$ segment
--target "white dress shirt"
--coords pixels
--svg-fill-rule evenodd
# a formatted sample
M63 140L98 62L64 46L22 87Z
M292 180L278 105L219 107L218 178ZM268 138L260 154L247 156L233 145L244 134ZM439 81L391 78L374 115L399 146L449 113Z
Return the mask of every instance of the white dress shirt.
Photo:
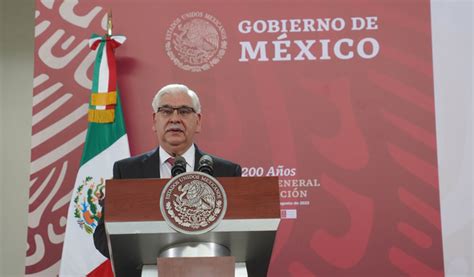
M170 178L172 177L171 172L171 170L172 166L166 161L172 156L168 153L161 147L159 147L160 163L160 178ZM190 172L194 171L195 159L195 147L193 143L188 149L182 156L186 161L186 172Z

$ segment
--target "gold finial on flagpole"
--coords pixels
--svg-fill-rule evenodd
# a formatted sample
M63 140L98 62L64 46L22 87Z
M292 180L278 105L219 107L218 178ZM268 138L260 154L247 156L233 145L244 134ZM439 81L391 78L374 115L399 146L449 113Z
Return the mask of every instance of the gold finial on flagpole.
M112 36L112 27L113 29L112 20L112 11L111 8L107 14L107 34L108 36Z

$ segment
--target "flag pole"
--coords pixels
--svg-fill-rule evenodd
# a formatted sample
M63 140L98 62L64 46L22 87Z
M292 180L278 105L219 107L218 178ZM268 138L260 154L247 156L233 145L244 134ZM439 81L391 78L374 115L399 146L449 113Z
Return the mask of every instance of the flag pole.
M111 8L107 14L107 34L108 36L112 36L112 31L113 27L112 20L112 11Z

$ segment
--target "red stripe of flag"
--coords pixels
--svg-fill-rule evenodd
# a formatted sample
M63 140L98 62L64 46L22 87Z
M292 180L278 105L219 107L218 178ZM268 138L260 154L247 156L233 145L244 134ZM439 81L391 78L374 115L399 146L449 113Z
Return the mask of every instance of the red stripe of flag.
M114 56L113 49L117 47L113 44L114 41L110 39L110 37L107 38L107 39L109 43L106 43L106 51L108 66L109 70L109 74L108 91L116 91L116 62Z

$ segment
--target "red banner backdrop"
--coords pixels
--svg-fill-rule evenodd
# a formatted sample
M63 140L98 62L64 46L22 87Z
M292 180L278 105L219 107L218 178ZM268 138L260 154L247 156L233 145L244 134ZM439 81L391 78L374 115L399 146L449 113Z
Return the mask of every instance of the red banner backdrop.
M443 276L443 266L435 132L429 1L369 1L365 0L263 1L93 1L37 1L35 34L36 38L30 207L26 274L57 273L65 227L65 218L85 136L87 106L94 55L86 46L90 33L104 33L106 11L113 9L114 33L127 35L128 40L116 53L119 74L118 78L132 154L138 154L156 147L157 141L151 129L152 117L151 100L157 90L168 83L184 83L200 95L203 108L203 130L196 143L206 151L240 163L245 176L280 176L282 219L270 269L269 276Z

